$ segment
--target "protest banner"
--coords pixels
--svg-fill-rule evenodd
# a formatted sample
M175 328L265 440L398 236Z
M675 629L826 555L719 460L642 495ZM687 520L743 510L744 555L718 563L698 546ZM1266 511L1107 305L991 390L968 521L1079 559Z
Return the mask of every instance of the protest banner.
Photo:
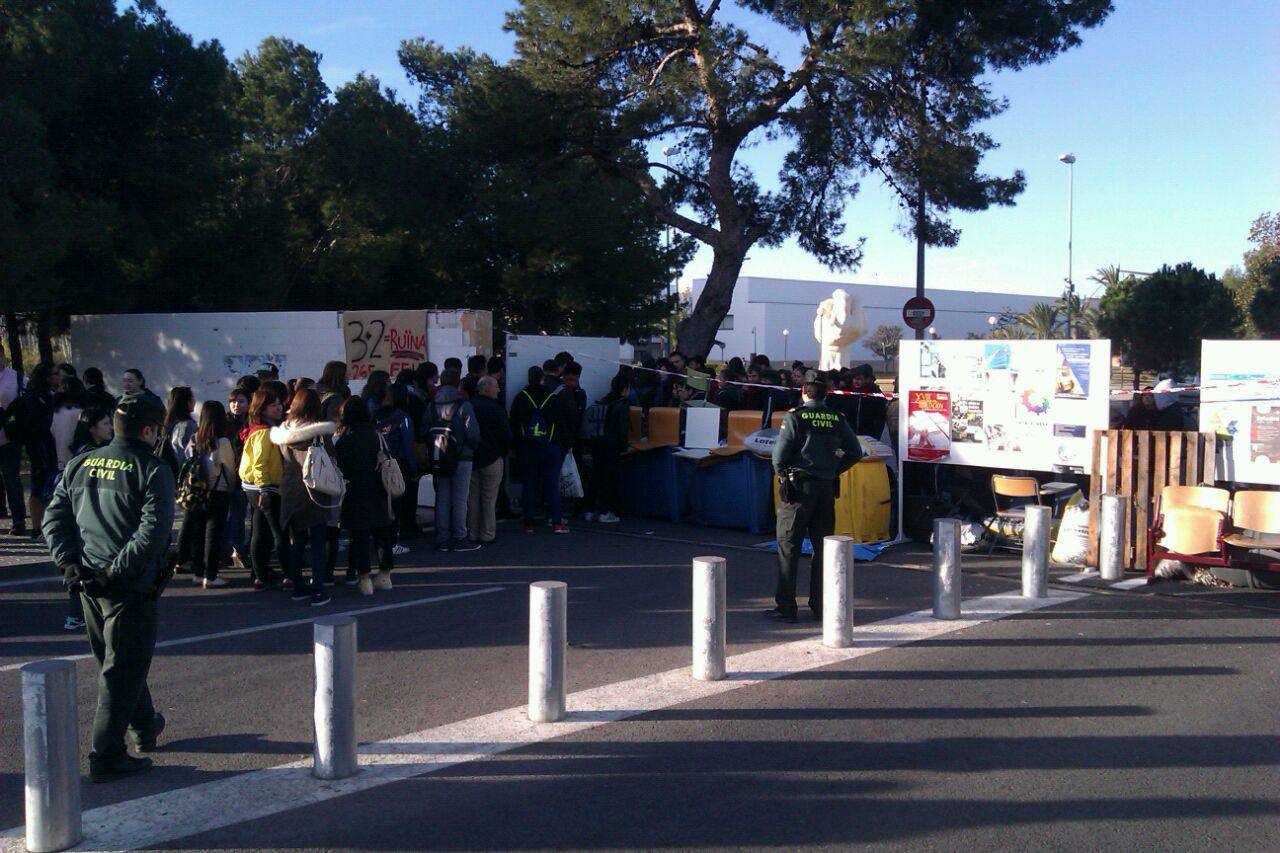
M427 360L427 312L423 310L347 311L342 314L349 381L366 379L374 370L383 370L394 376L402 370L412 370Z

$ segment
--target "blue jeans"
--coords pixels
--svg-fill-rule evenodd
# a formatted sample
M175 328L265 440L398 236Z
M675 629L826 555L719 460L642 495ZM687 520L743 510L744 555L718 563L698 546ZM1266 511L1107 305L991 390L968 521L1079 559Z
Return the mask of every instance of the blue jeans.
M327 525L323 523L307 528L289 526L292 537L291 554L291 576L296 588L303 589L302 580L306 548L310 543L310 559L312 574L312 593L320 593L323 589L323 580L327 564Z
M248 500L244 490L237 484L230 492L230 500L228 510L225 537L226 545L242 556L247 556L247 540L245 532L245 524L248 514Z
M525 524L533 524L534 510L543 500L547 501L549 515L553 524L562 524L562 515L559 476L564 453L558 444L548 443L522 442L519 447L518 456L521 466L522 488L522 511Z
M0 476L9 506L9 511L15 527L25 527L26 515L24 497L20 474L22 448L19 443L10 442L0 447Z
M459 542L467 540L467 507L473 464L473 460L458 461L456 471L449 477L434 476L436 538L438 543L446 543L451 540Z

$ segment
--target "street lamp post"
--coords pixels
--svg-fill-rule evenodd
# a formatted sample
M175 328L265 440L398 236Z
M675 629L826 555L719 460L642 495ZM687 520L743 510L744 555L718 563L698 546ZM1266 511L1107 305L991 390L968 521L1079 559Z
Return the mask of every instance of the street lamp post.
M757 332L757 327L753 326L752 330L753 342L752 349L752 353L753 357L759 353L758 345Z
M939 336L938 335L936 327L929 327L928 332L931 338L932 339L937 340Z
M1074 291L1072 271L1073 231L1073 168L1076 158L1071 152L1059 156L1058 160L1068 167L1067 241L1067 256L1066 295L1065 303L1066 307L1066 334L1068 339L1073 338L1073 309L1072 302Z
M787 362L788 356L788 351L789 329L783 329L782 333L784 340L784 346L783 359L784 367Z

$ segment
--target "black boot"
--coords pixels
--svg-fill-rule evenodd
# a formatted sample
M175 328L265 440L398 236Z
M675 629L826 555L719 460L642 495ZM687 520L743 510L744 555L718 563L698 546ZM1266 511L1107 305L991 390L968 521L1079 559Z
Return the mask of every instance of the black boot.
M165 717L157 711L154 716L154 720L150 732L145 735L136 731L133 733L137 744L138 751L144 753L148 753L156 750L158 737L164 731L166 723Z
M90 759L90 780L96 783L107 782L152 768L153 763L151 759L132 756L126 753L114 758L105 760Z

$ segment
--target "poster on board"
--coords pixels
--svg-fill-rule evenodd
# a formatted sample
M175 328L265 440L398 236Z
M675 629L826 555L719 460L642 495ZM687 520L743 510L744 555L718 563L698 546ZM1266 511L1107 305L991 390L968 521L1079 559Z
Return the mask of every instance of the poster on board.
M402 370L413 370L427 359L427 312L423 310L345 311L342 316L349 380L365 380L374 370L384 370L393 376Z
M902 341L898 385L908 412L899 421L899 444L908 448L906 460L1042 471L1072 469L1091 474L1092 450L1090 431L1109 427L1110 341L1078 341L1028 340L994 341L975 340L951 341ZM941 446L941 434L946 431L945 452ZM940 401L946 399L947 408L943 412ZM926 429L931 439L925 444Z
M1206 341L1202 341L1200 409L1200 432L1214 432L1218 438L1218 470L1220 479L1252 484L1280 485L1280 341L1253 340L1247 341Z

